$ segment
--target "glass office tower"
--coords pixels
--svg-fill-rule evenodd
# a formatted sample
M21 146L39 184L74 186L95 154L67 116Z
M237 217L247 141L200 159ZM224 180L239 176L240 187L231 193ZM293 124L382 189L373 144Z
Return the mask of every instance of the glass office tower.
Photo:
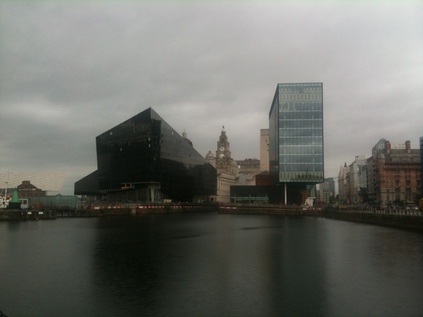
M300 191L311 185L324 182L324 157L323 134L323 83L279 83L277 87L269 115L269 153L270 173L274 183L285 184L285 202L289 200L287 196L287 187L292 189L292 195L296 195L295 191Z

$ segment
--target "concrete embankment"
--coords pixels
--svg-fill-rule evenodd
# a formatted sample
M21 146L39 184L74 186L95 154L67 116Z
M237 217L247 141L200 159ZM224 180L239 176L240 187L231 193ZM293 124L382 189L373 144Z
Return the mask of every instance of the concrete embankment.
M113 208L96 208L86 209L64 210L60 210L56 211L56 217L94 217L113 216L136 215L140 216L179 213L202 212L213 212L217 211L217 205L201 205L187 204L181 205L159 204L153 205L137 205L125 207Z
M218 208L217 204L153 204L149 205L136 205L121 207L95 207L87 209L63 208L47 210L21 210L5 209L0 211L0 221L16 221L37 220L41 220L61 218L84 217L124 216L135 215L143 216L152 215L182 213L217 212Z
M0 221L14 221L37 220L42 220L55 219L56 215L54 210L30 210L30 211L14 209L4 209L0 211Z
M327 208L321 210L305 209L301 207L293 206L265 205L235 204L228 204L230 205L219 206L219 214L268 215L297 216L318 217L322 217L347 221L364 223L408 229L419 230L423 230L423 214L417 211L413 212L408 212L404 210L395 212L391 211L363 210Z
M423 230L423 216L417 213L413 214L397 214L389 213L373 212L357 210L348 210L346 211L330 209L329 208L324 211L323 216L327 218L348 221L364 223L377 225L387 226L408 229L419 230Z
M183 213L214 212L218 212L218 205L214 204L177 204L173 205L168 203L167 205L144 205L133 207L131 209L131 213L137 215L145 215L164 214Z
M83 217L127 216L143 216L165 214L209 212L217 212L221 214L256 215L265 215L321 217L340 220L364 223L416 230L423 230L423 216L421 212L417 211L383 211L375 210L326 208L322 210L318 209L308 209L298 206L288 206L257 204L226 204L222 205L212 204L157 204L153 205L136 205L112 208L102 208L98 207L87 209L67 209L45 210L0 210L0 220L18 221L35 220L43 220L60 218Z
M261 215L271 215L294 216L322 216L323 213L322 210L314 209L306 209L302 207L298 206L282 206L278 205L258 204L230 204L219 206L218 210L219 214Z

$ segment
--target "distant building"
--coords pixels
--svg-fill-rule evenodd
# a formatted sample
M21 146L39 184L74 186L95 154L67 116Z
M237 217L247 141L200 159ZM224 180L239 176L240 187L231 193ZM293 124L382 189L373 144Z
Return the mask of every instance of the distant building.
M282 191L281 196L286 204L298 204L304 202L314 185L324 181L324 158L323 135L323 83L281 83L277 85L269 116L269 171L275 185L279 185Z
M227 136L223 126L221 133L217 142L217 148L215 152L215 156L210 150L206 155L206 159L212 166L216 168L217 172L217 192L215 197L214 195L214 200L218 202L230 202L230 187L238 184L238 166L236 161L231 157L230 144Z
M371 160L369 160L369 170L373 175L368 178L368 192L370 200L375 203L384 205L405 204L410 204L416 202L421 191L421 163L420 150L411 149L411 144L409 140L402 144L391 144L389 140L382 139L373 147Z
M22 184L22 182L26 181L30 181L31 184L37 188L47 192L61 192L65 178L65 173L61 172L24 172L8 171L0 174L0 186L3 187L0 192L4 192L6 188L17 188L17 186Z
M342 202L348 202L349 197L348 192L349 185L348 178L348 172L349 170L345 161L344 166L341 166L338 175L338 199Z
M374 201L375 199L376 184L376 176L375 167L373 163L373 156L371 156L366 160L367 174L367 185L366 202L370 203Z
M185 138L179 134L151 108L142 112L96 137L97 161L97 170L75 183L75 195L103 195L103 198L113 201L127 200L149 202L162 202L166 200L186 202L209 201L216 193L217 170L207 162L202 155L196 151L184 133Z
M253 186L256 185L256 175L260 173L261 171L261 161L257 159L253 158L254 159L248 158L250 159L238 160L237 159L237 163L239 168L239 185Z
M255 184L258 186L271 186L272 184L271 178L269 172L267 171L263 171L255 176Z
M319 188L317 192L317 197L316 197L319 202L323 202L327 204L328 204L332 201L330 200L335 198L335 183L334 178L325 178L325 180L323 183L319 184Z
M27 180L22 182L22 184L18 185L17 188L19 198L28 198L33 197L46 196L46 191L43 191L32 184Z
M260 129L260 171L262 172L269 171L269 129Z
M367 190L367 161L364 155L356 155L355 159L348 169L348 176L347 178L348 180L347 197L350 203L359 203L363 202L364 195Z

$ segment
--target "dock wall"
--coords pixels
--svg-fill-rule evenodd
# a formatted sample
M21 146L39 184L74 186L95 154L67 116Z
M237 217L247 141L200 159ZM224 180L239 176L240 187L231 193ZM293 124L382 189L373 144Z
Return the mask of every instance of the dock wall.
M270 215L293 216L322 216L323 214L322 210L315 209L311 209L303 208L299 206L286 206L263 204L231 204L227 205L223 205L219 206L218 210L219 214L232 214L255 215Z
M127 216L143 216L165 214L216 212L220 214L259 215L272 215L301 217L305 216L310 217L325 217L325 218L387 226L423 231L423 213L417 210L389 210L357 209L351 208L347 209L331 208L319 209L305 208L298 206L287 206L260 204L229 204L225 205L209 204L158 204L154 205L135 205L122 207L108 208L72 209L44 210L0 210L0 220L7 221L46 220L59 218L82 217Z
M422 213L418 211L413 213L401 212L386 212L362 210L358 209L346 210L348 211L341 210L325 209L323 216L327 218L348 221L364 223L378 225L403 228L406 229L423 230L423 217Z

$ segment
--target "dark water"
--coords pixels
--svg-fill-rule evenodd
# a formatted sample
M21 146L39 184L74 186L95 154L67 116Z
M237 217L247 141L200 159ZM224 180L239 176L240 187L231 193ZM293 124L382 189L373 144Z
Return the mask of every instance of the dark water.
M0 310L9 317L30 316L301 316L423 316L423 235L419 233L325 219L266 216L243 216L208 214L175 215L125 218L62 219L33 222L0 222Z

